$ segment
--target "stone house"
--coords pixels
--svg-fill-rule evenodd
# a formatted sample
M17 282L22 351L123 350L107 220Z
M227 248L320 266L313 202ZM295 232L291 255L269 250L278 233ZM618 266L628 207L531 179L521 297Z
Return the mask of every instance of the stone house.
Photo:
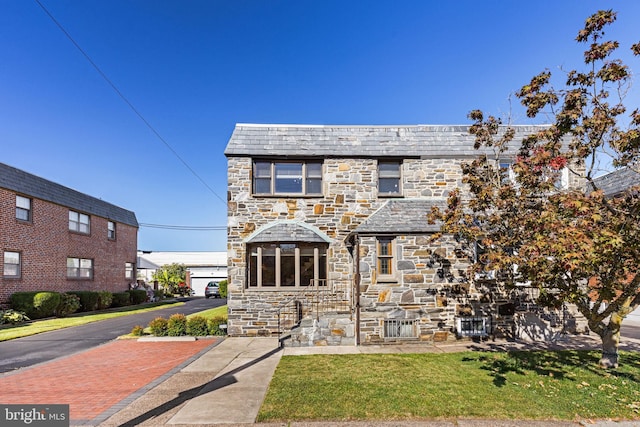
M467 336L508 335L518 334L514 316L533 299L529 289L516 294L499 289L492 277L468 277L468 267L473 260L451 235L432 242L431 236L440 230L436 224L428 224L427 215L433 205L444 206L450 191L462 186L461 163L479 156L467 126L334 126L237 124L225 150L228 163L228 333L235 336L278 335L286 339L287 345L329 345L450 340ZM517 126L514 147L499 159L491 152L485 153L497 162L509 164L524 136L541 129L537 126ZM580 185L566 174L563 185Z
M135 282L138 222L133 212L13 167L0 163L0 250L2 273L0 277L0 307L8 306L10 294L20 291L54 291L61 292L82 290L120 292L127 290L130 284Z

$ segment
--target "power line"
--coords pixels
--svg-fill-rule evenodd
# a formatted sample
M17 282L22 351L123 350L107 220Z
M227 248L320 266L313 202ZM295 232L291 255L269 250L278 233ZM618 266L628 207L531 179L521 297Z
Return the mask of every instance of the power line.
M226 201L213 190L189 165L173 148L160 134L145 118L125 96L100 68L80 46L39 0L34 0L73 44L116 93L142 121L152 132L172 153L213 195L226 205Z
M176 225L152 224L148 223L139 223L138 225L141 227L151 228L166 229L172 230L195 231L220 231L228 229L226 226L198 226Z

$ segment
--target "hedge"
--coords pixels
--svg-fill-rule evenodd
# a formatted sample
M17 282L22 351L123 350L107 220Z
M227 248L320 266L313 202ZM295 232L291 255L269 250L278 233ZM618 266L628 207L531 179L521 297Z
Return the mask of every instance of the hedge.
M98 308L99 293L94 291L70 291L69 294L75 295L79 297L81 306L79 311L83 312L94 311Z
M130 295L130 300L132 304L136 305L144 303L147 299L147 294L146 290L139 289L136 289L127 291Z

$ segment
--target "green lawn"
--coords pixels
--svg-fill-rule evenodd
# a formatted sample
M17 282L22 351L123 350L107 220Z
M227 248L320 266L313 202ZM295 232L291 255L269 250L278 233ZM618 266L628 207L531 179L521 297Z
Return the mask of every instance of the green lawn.
M189 318L197 315L200 316L207 318L207 319L217 317L227 317L227 305L223 305L218 307L195 313L188 315L187 318Z
M107 319L139 313L158 310L172 306L184 305L184 302L158 302L146 304L142 307L138 306L132 306L109 310L98 313L80 313L64 318L57 318L41 320L37 320L24 325L4 326L0 329L0 341L4 341L28 336L50 331L84 324Z
M580 351L536 352L503 353L469 352L441 354L316 355L283 357L276 371L258 417L261 422L283 422L295 420L407 420L463 418L575 420L584 419L640 419L640 354L625 352L621 353L621 367L616 371L605 371L597 367L599 352Z

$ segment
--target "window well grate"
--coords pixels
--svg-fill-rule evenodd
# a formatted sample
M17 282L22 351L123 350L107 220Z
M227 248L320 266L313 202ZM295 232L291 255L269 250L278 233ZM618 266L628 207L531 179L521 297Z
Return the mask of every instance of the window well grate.
M384 338L417 338L417 333L416 320L405 320L392 319L384 321Z

